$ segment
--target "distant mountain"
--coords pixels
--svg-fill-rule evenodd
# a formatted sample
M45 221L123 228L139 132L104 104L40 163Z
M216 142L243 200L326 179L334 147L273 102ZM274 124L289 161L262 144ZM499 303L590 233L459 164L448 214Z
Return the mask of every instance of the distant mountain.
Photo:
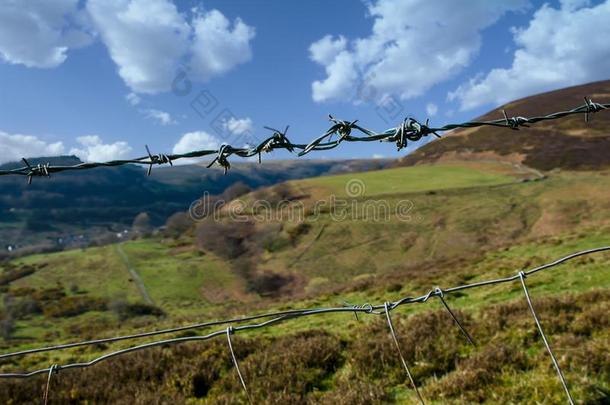
M10 246L24 247L43 242L51 248L60 240L73 242L77 245L86 244L91 239L107 233L113 234L130 227L135 216L141 212L147 212L153 225L161 225L170 214L180 211L186 211L192 202L207 192L212 195L221 193L232 184L241 181L253 189L288 180L330 174L379 169L389 164L389 160L294 160L289 161L235 162L226 176L219 168L206 169L203 165L188 165L169 167L154 167L151 176L147 177L144 169L135 165L64 172L55 174L48 178L34 178L32 184L28 185L25 176L0 176L0 238L3 242L0 251ZM54 165L71 165L81 163L76 156L29 158L30 165L48 162ZM0 166L4 170L23 166L23 162L12 162Z
M589 122L585 124L583 115L574 115L557 120L542 122L527 128L522 127L517 131L492 127L484 127L454 130L441 139L432 142L399 160L397 164L407 166L444 160L468 160L485 159L514 161L539 170L550 170L556 168L579 170L593 170L610 166L610 111L602 111L592 116ZM610 80L607 80L563 89L532 96L508 103L489 112L474 120L488 120L502 118L502 109L506 110L508 116L536 116L569 109L584 103L583 97L586 96L599 103L610 103Z

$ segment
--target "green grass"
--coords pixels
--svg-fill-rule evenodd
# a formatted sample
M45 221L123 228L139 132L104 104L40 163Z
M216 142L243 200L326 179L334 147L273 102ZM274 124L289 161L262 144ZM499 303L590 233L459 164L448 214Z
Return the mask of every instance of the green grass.
M364 185L363 193L358 192L356 196L370 196L420 192L453 188L460 188L478 186L485 186L511 183L516 180L513 176L491 172L484 165L480 168L460 166L455 164L438 164L440 165L407 167L333 176L326 176L308 180L297 180L290 183L306 186L324 187L337 196L343 197L347 195L346 188L350 181L361 181Z
M520 270L532 268L576 251L610 244L610 205L610 177L602 173L563 173L552 175L544 181L516 182L512 176L474 166L438 165L358 174L366 186L366 196L376 196L394 207L407 199L413 204L409 220L371 220L358 211L358 206L348 206L348 219L337 221L326 211L310 221L311 229L292 246L288 242L272 252L264 252L255 258L259 268L298 275L303 288L278 299L261 298L245 289L245 284L229 263L210 253L203 254L189 245L194 242L185 236L179 242L156 238L124 242L122 248L157 306L166 311L166 318L140 317L119 322L112 312L89 312L71 318L49 319L39 315L17 321L16 340L1 343L3 352L50 343L78 340L84 335L89 337L156 329L257 312L303 307L337 307L345 301L354 304L381 303L407 296L421 296L437 285L442 288L516 274ZM124 298L131 302L143 302L115 246L23 257L16 264L45 265L32 275L11 283L10 289L28 286L40 289L63 285L69 296L71 284L77 285L80 294L112 299ZM610 254L601 253L531 276L526 280L535 305L553 297L610 289ZM241 338L280 340L291 334L319 330L328 330L346 345L354 344L356 335L374 326L378 317L362 316L358 322L350 312L299 318L262 330L238 333ZM516 283L467 290L446 298L452 307L479 317L494 306L525 302L520 283ZM101 353L97 347L78 353L62 352L30 358L24 365L32 366L92 357ZM299 186L341 194L348 176L334 176L295 182ZM500 393L522 378L541 378L556 397L553 374L537 377L536 369L501 375L504 386L494 385ZM407 305L396 310L397 316L423 316L442 307L434 299L425 304ZM525 336L536 336L529 319L502 334L502 339L521 339ZM390 390L393 401L412 400L412 391L397 383ZM528 340L528 357L545 358L536 340ZM335 386L334 375L324 377L321 387ZM389 194L384 191L389 183L400 185ZM108 345L107 350L125 347L123 343ZM542 324L553 321L547 312Z

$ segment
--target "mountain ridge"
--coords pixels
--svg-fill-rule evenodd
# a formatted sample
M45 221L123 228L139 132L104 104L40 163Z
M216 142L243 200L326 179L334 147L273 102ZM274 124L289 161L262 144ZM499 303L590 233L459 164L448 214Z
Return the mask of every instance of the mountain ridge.
M397 166L409 166L446 160L492 160L509 161L540 170L564 169L573 170L595 170L610 167L610 115L607 110L590 116L589 122L585 123L582 115L567 116L558 120L541 122L529 127L521 127L517 130L500 129L495 127L461 128L446 134L443 138L430 142L408 155L398 160ZM597 103L610 103L610 79L538 94L515 100L493 109L479 117L475 121L493 120L503 117L502 110L505 110L508 116L537 116L570 109L583 104L583 97L587 96Z

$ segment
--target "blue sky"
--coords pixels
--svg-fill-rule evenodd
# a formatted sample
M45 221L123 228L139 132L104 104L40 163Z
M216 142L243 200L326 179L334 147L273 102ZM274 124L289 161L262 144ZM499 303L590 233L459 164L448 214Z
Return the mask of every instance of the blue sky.
M104 160L143 155L145 143L156 153L211 148L225 141L237 147L269 135L263 126L281 128L290 124L289 139L306 143L329 127L327 113L346 120L358 119L367 128L381 130L398 125L408 115L424 121L428 116L434 126L470 119L504 102L538 92L610 78L610 2L572 0L543 2L522 0L440 1L393 0L359 1L286 1L242 0L220 1L120 0L61 0L35 1L3 0L0 6L0 163L29 156L75 153L84 160ZM390 144L349 144L310 157L397 157L405 154ZM288 153L277 152L267 158L288 158Z

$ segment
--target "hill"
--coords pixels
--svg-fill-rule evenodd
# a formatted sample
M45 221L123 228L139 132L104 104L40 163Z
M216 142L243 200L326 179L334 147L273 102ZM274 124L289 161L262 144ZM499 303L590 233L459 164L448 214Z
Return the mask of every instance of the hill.
M5 264L0 274L2 301L0 319L13 319L12 330L0 344L2 351L199 322L266 310L373 303L422 294L437 286L445 287L514 274L578 250L610 244L609 231L610 171L556 171L541 179L503 162L452 162L298 180L250 192L176 237L160 235L121 244L26 257ZM428 403L560 403L564 398L517 283L447 295L447 299L478 344L472 348L436 301L402 308L392 316L406 357ZM315 403L340 404L403 403L414 399L382 317L339 314L294 320L269 329L236 334L234 344L245 378L257 403ZM178 403L235 403L243 400L224 340L151 350L103 363L82 373L66 371L53 383L52 398L59 402L150 403L162 399ZM610 399L607 312L610 308L608 253L579 259L559 269L527 279L531 295L576 398L586 403L605 403ZM0 369L13 370L90 358L127 344L116 343L79 350L34 355L15 362L0 362ZM42 380L0 382L0 401L37 402ZM136 272L153 304L148 303L130 268ZM291 201L287 212L282 198ZM235 221L236 212L246 220Z
M550 170L555 168L575 170L593 170L610 166L610 113L603 112L593 116L589 123L585 123L582 116L570 116L557 121L546 121L527 128L521 127L518 131L502 130L492 127L483 127L467 129L459 129L451 132L441 139L429 143L401 159L397 164L407 166L445 160L500 160L518 163L539 170ZM508 116L530 116L545 115L552 112L567 110L583 103L583 97L587 96L599 103L610 103L610 81L601 81L536 95L514 101L495 109L474 120L489 120L503 118L502 109L506 110Z
M189 210L190 204L206 192L212 195L222 193L230 186L240 182L253 189L292 179L381 168L387 164L387 160L295 160L291 161L268 161L260 165L253 162L238 162L226 176L217 168L207 169L200 164L155 168L149 178L141 167L130 165L119 167L67 172L44 178L36 178L30 186L22 176L0 176L0 230L1 250L6 252L7 247L26 252L62 249L66 247L80 247L111 238L117 233L130 228L135 216L142 212L146 212L154 226L162 225L172 213ZM77 164L81 161L75 156L29 159L30 163ZM18 162L1 165L5 169L23 166Z

